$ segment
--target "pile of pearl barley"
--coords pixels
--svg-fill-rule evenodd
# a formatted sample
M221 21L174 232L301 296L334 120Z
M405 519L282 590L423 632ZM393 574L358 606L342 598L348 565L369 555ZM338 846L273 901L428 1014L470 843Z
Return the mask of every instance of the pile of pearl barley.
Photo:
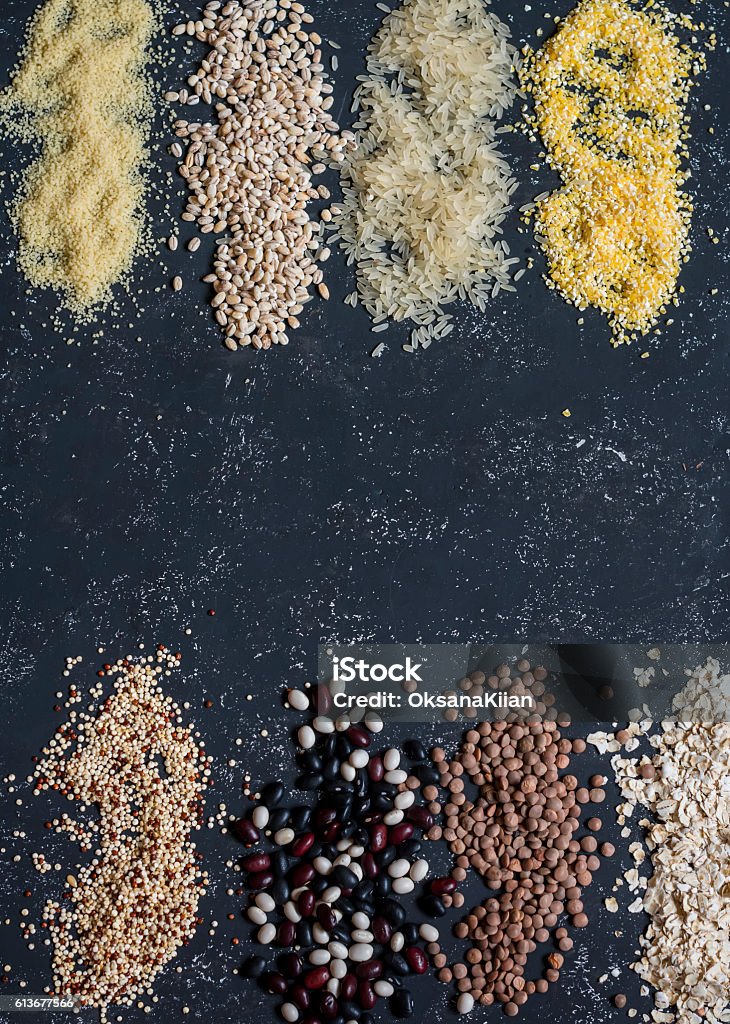
M210 760L192 727L183 724L179 707L161 691L160 680L178 666L179 658L160 646L155 654L133 661L130 657L104 666L87 711L70 710L67 722L58 728L35 771L35 794L54 789L77 807L80 821L64 814L48 825L75 842L87 861L66 878L68 888L61 899L49 899L44 909L44 921L53 945L53 992L102 1010L112 1005L129 1005L147 989L158 974L194 932L199 900L208 882L190 835L201 825L204 790L210 778ZM103 679L114 678L114 691L105 697ZM82 697L72 688L69 704L79 703ZM92 807L99 815L89 819Z
M179 169L191 193L183 220L197 223L202 233L223 233L214 260L214 272L203 278L215 291L211 304L229 349L252 345L259 350L288 343L288 330L299 326L299 317L314 285L325 300L329 295L319 264L329 256L317 222L311 220L306 207L310 201L330 198L325 185L314 186L313 176L342 161L355 136L342 132L328 112L334 100L323 69L320 37L308 28L313 20L300 4L291 0L252 0L244 5L235 0L223 6L216 0L206 6L202 20L177 26L173 33L191 35L212 48L196 73L188 78L188 88L166 96L171 101L214 103L217 123L176 122L176 135L190 144Z

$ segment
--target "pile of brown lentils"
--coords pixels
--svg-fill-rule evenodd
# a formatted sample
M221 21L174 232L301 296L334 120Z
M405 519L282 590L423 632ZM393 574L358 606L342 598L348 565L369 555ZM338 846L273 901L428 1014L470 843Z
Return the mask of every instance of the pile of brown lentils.
M477 871L493 894L454 927L456 938L470 942L463 961L451 965L441 950L433 959L441 981L456 982L458 1011L468 1014L477 1002L487 1006L499 1002L508 1016L515 1016L533 993L544 993L559 978L565 955L574 945L565 927L557 927L560 916L567 913L574 928L588 925L581 893L599 866L597 832L603 824L594 816L585 821L587 833L578 839L582 805L604 801L603 776L592 776L589 788L581 787L575 775L565 773L570 764L570 755L586 751L584 740L563 738L555 720L533 716L527 721L486 721L468 730L454 758L450 761L441 747L431 752L447 797L443 806L437 786L424 787L431 812L443 811L444 825L431 830L430 839L446 839L455 858L451 876L457 886L466 880L470 869ZM524 978L529 955L552 937L557 948L547 955L542 975L534 980ZM543 689L547 671L524 660L517 663L516 674L522 687ZM488 685L514 688L517 683L508 666L501 666ZM450 898L453 906L463 906L463 895L456 890ZM476 799L470 800L466 793L466 782L476 785ZM610 844L601 844L600 853L609 857L614 851Z
M333 101L322 63L321 38L310 28L313 18L295 0L252 0L248 3L211 1L205 8L202 19L177 26L172 32L192 36L212 47L185 89L166 95L171 102L214 104L217 123L176 122L176 135L190 144L179 169L191 193L183 220L197 223L202 233L223 233L214 260L214 272L203 278L215 290L211 304L229 349L252 345L259 350L288 343L288 330L299 326L299 317L314 285L324 299L330 297L319 265L330 256L318 223L309 218L308 202L330 197L325 185L315 186L312 177L343 161L345 150L354 144L354 134L340 131L328 112Z
M66 888L60 899L50 899L44 908L44 923L53 945L54 992L104 1012L109 1005L129 1005L148 990L151 982L195 931L199 899L208 884L190 835L202 824L203 794L210 777L210 760L192 728L183 724L179 707L163 692L159 682L179 665L179 657L160 645L155 654L133 661L131 656L103 666L86 711L72 709L46 748L34 774L34 794L53 789L78 809L78 818L63 814L46 824L48 828L67 835L88 858L66 877ZM75 705L83 699L74 687L67 703ZM104 679L114 680L114 691L104 696ZM92 806L98 813L98 820L87 813Z

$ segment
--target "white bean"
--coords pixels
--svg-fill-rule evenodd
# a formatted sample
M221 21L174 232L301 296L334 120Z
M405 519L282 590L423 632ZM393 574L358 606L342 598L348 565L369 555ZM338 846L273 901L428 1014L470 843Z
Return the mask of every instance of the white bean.
M345 958L334 958L330 964L330 973L332 977L341 980L347 973L347 964ZM347 949L345 946L345 957L347 954Z
M409 873L411 879L416 882L420 882L427 877L429 870L429 863L424 859L419 859L412 864Z
M271 943L275 937L276 933L276 927L271 923L266 923L257 931L257 938L258 942L264 945L267 945Z
M298 729L297 736L298 742L301 747L306 750L311 749L314 745L316 741L315 733L311 727L307 725L303 725Z
M352 751L349 757L349 763L356 769L362 769L369 763L369 754L364 750L358 748Z
M474 1009L474 998L469 992L462 992L458 998L457 1003L457 1010L459 1014L468 1014Z
M269 822L269 811L266 806L259 804L254 810L252 814L252 819L254 826L258 829L263 830Z
M309 708L310 702L307 694L300 690L293 688L288 691L287 698L288 702L293 709L301 711L305 711Z
M404 858L399 858L392 862L388 867L388 874L393 878L399 878L407 875L410 869L410 862Z
M272 896L267 893L263 892L256 895L255 900L255 904L262 910L267 913L271 912L275 909L276 904Z
M386 772L390 772L399 768L400 762L400 752L395 748L389 748L383 756L383 762Z
M373 959L374 950L372 944L364 943L356 943L349 948L349 958L356 963L362 963ZM273 925L269 926L273 929Z
M284 914L288 920L294 923L298 923L301 919L301 915L298 910L296 904L291 900L284 905Z

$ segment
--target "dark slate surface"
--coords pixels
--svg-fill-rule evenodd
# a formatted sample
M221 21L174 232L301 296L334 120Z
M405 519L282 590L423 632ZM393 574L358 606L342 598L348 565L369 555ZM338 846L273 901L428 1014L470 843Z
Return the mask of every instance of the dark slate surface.
M95 343L91 327L60 335L48 325L54 297L29 295L14 270L12 245L3 256L2 388L2 696L7 724L1 770L25 776L31 754L49 737L57 717L51 712L65 654L83 654L90 681L100 644L114 655L163 640L184 653L183 673L170 689L190 703L211 749L223 761L213 798L238 807L242 767L259 777L291 768L285 742L290 720L271 712L282 683L298 683L312 674L319 640L437 641L514 639L675 641L728 638L727 465L728 461L727 241L727 50L722 43L693 97L694 257L682 279L687 291L672 328L648 346L612 350L604 320L589 313L582 329L573 310L543 287L540 258L515 295L500 297L486 317L464 308L450 341L414 358L401 352L404 331L372 336L365 315L340 303L354 284L338 255L328 265L333 302L310 305L288 349L261 355L226 352L207 313L204 287L191 285L204 271L211 247L140 265L133 303L122 299L120 316ZM192 1019L264 1020L251 989L230 975L241 952L231 949L224 846L208 831L203 837L215 890L203 911L225 925L212 940L203 931L159 984L162 1020L178 1019L181 1002L195 1000ZM14 806L15 795L2 803L2 895L12 925L0 927L0 959L38 993L48 977L45 953L26 953L17 935L18 894L29 884L39 911L42 891L28 864L45 810ZM534 1003L527 1020L546 1012L574 1020L603 1020L609 1011L597 975L629 959L639 924L598 913L597 927L578 942L565 987ZM336 108L345 111L364 48L381 15L352 0L345 5L312 4L320 32L341 42ZM523 139L504 139L523 183L517 205L554 183L548 172L530 172L537 151ZM1 30L6 69L13 65L32 2L5 0ZM542 5L496 4L520 43L547 23ZM169 233L165 189L174 215L181 199L167 183L150 205L156 238ZM447 1000L443 990L424 981L424 1020L441 1020ZM533 251L514 214L507 235L518 256ZM726 9L716 1L702 5L703 17L724 25ZM189 286L175 297L166 283L180 269ZM374 342L386 337L390 347L381 360L368 358ZM597 907L614 874L611 868L590 898ZM234 737L245 737L245 758L235 752ZM708 225L722 238L719 247L709 243Z

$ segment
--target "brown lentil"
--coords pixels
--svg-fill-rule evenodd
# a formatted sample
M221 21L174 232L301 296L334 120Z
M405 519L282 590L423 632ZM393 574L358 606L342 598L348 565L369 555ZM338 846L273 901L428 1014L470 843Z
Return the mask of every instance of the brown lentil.
M541 992L558 980L565 954L574 945L564 928L556 929L558 918L567 911L575 928L589 923L580 896L598 865L594 835L574 838L579 825L581 797L586 803L591 795L572 774L559 774L569 767L573 742L562 738L556 721L482 722L467 731L454 758L449 760L442 748L434 748L431 755L449 799L443 802L443 835L456 857L451 876L458 884L466 879L468 866L480 873L492 894L454 926L454 936L471 943L460 963L438 969L441 981L456 981L459 992L467 993L485 1006L497 1000L507 1015L516 1015L532 993ZM528 955L549 939L553 929L559 951L548 955L542 979L529 983L524 976ZM541 666L533 670L525 660L516 665L524 683L526 675L542 684L548 675ZM493 688L514 685L508 665L496 670ZM477 786L478 794L473 801L465 796L465 779ZM452 906L464 900L458 890L451 895Z

